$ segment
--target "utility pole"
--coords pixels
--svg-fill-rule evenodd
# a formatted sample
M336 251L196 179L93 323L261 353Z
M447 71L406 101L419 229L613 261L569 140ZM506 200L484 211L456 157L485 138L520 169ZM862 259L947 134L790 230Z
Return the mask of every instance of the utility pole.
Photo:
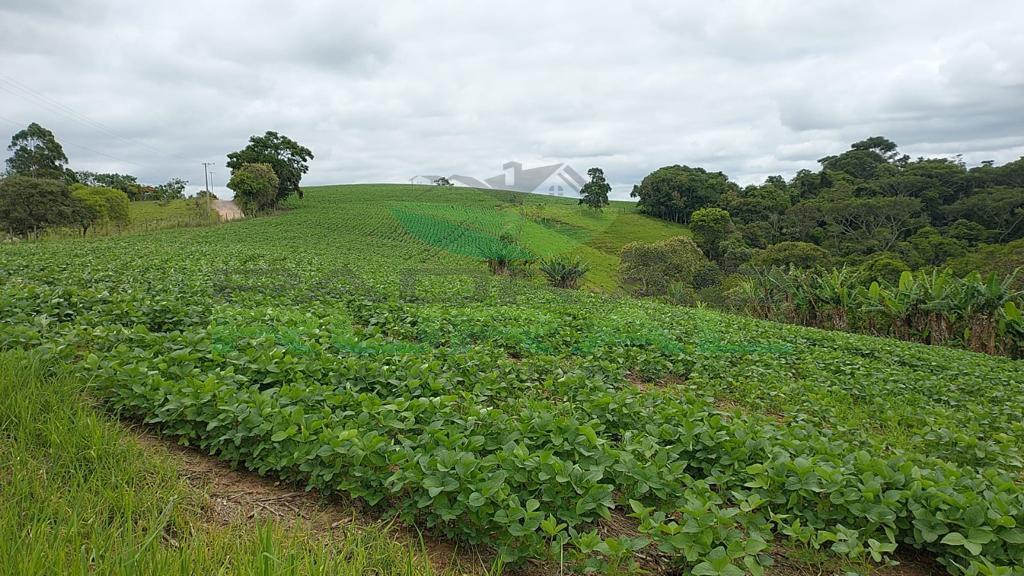
M205 189L208 194L210 193L209 176L208 167L214 164L213 163L207 162L201 162L204 167L204 173Z
M204 167L204 177L205 185L207 196L207 203L208 213L212 211L212 196L210 191L209 176L208 167L214 164L210 162L201 162Z

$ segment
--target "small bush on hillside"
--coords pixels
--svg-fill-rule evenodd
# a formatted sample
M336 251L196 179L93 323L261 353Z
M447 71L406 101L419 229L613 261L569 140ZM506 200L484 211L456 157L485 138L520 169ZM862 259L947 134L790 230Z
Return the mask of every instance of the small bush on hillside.
M541 262L539 268L546 277L550 285L560 288L573 289L577 288L579 282L590 268L580 260L562 257L555 257Z
M227 187L235 192L235 200L245 213L251 213L260 212L275 207L278 199L278 177L271 166L265 163L244 164L233 172Z
M532 261L530 254L519 245L514 233L506 230L500 234L496 242L492 241L486 242L479 246L477 250L481 257L487 264L490 271L496 275L508 275L520 265Z
M691 285L681 282L674 282L668 285L666 296L668 301L674 304L682 306L696 306L701 302L698 293Z
M0 228L13 236L28 236L48 228L73 224L74 215L73 203L67 187L63 182L57 180L20 176L11 176L0 181Z
M120 229L126 227L130 222L129 209L130 198L123 191L106 187L95 187L76 184L71 187L71 195L73 202L73 221L82 231L83 236L87 233L88 229L95 225L113 225Z
M620 255L620 273L625 284L631 287L635 294L643 296L665 295L673 282L679 282L691 286L697 272L708 266L709 262L693 240L686 237L681 236L654 243L635 242L625 246Z

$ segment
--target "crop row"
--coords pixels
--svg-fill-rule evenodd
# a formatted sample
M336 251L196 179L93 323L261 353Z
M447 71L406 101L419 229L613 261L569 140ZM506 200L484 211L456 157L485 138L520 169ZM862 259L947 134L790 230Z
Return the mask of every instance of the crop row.
M603 309L538 293L530 306L450 306L348 296L330 303L307 302L304 307L260 307L240 293L234 302L217 303L199 283L184 283L174 296L127 290L68 289L9 280L5 294L6 345L49 346L57 354L87 359L81 366L112 406L250 469L379 503L461 541L494 543L509 559L567 553L591 562L621 562L638 547L653 546L704 573L758 572L770 559L762 553L773 537L828 548L853 556L884 557L901 544L930 549L952 568L991 574L1022 561L1024 500L1011 475L1016 444L991 447L1007 464L985 470L887 447L873 437L832 434L813 421L779 424L769 418L720 411L687 387L639 389L626 380L628 370L641 370L643 378L699 376L723 356L707 343L729 348L729 339L707 335L703 344L627 304ZM630 514L644 539L599 537L602 520L613 514ZM791 361L792 348L750 355L753 363ZM592 341L582 349L579 334L589 334Z

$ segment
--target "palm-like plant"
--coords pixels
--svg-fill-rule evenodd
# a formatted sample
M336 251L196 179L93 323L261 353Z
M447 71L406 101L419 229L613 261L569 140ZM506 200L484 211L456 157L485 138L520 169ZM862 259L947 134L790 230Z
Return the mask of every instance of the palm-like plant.
M577 259L562 258L556 257L542 261L539 266L540 271L546 276L549 283L553 286L560 288L574 289L589 269L589 266Z

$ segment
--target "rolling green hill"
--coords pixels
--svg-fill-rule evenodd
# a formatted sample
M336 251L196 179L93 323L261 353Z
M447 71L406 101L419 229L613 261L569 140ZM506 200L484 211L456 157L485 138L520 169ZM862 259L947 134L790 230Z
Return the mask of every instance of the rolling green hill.
M542 567L614 571L636 562L665 573L757 574L815 559L814 572L886 572L885 562L923 554L953 573L1015 574L1024 560L1024 374L1018 361L949 349L771 323L732 315L492 277L475 252L506 230L532 255L575 254L594 265L593 287L614 288L615 251L631 240L656 240L682 230L641 216L622 203L596 215L563 200L461 189L383 185L315 187L282 214L210 227L101 238L0 246L0 347L32 350L75 371L109 410L263 475L346 495L451 540L492 547L510 562L539 559Z
M631 202L615 202L600 212L580 205L572 199L512 192L428 186L376 185L350 185L309 188L314 208L321 202L344 202L348 216L365 215L365 221L380 223L381 229L367 232L368 239L395 240L395 224L418 242L411 242L421 248L437 248L446 253L478 259L477 250L487 238L495 239L503 233L510 234L525 251L523 255L541 258L562 254L575 255L591 266L586 282L590 288L608 291L617 287L618 254L622 247L633 241L651 242L679 235L689 235L687 228L638 213ZM403 243L409 238L402 234Z

